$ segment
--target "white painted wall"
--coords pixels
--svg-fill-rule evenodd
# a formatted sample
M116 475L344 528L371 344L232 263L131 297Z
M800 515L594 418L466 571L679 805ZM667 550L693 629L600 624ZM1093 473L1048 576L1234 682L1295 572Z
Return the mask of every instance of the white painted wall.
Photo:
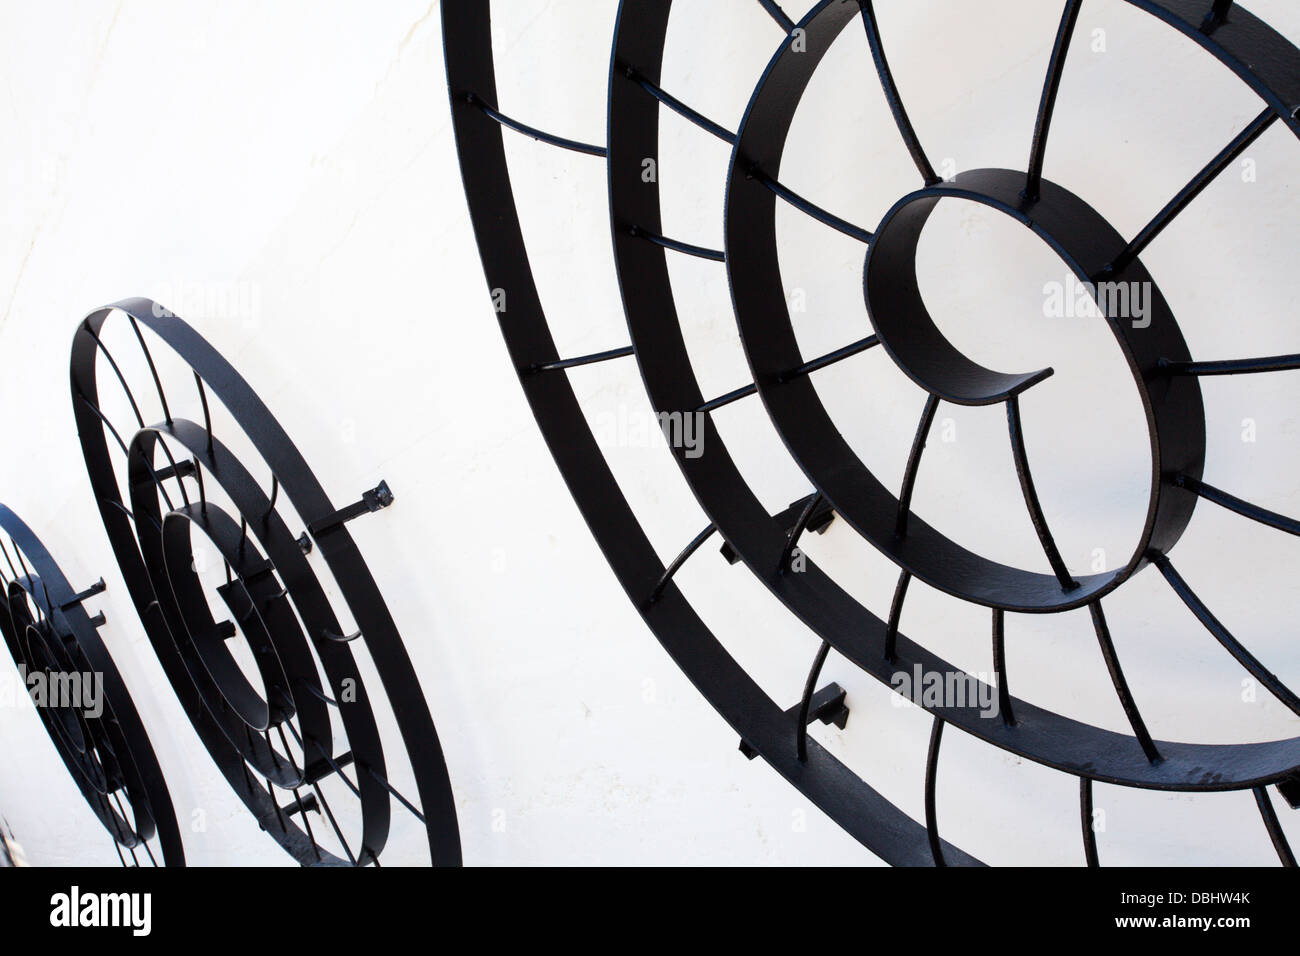
M193 863L284 863L211 769L141 634L91 500L67 396L67 353L76 321L95 306L132 294L157 297L204 333L264 396L339 504L386 477L399 501L355 532L407 641L446 746L468 863L872 863L869 855L759 763L742 760L731 732L678 673L624 597L564 489L508 364L470 232L448 121L437 7L426 2L52 2L0 6L4 180L0 229L0 401L9 412L0 498L27 517L76 580L108 579L106 634L152 733L185 826L194 808L207 811L207 831L185 834ZM1113 343L1083 322L1042 318L1043 282L1065 277L1044 250L977 209L939 215L921 263L932 309L973 356L1007 369L1055 365L1057 377L1025 419L1044 504L1072 567L1132 542L1143 441ZM1089 0L1062 92L1047 171L1132 232L1259 111L1251 96L1211 60L1118 0ZM1250 150L1255 180L1230 170L1147 256L1198 358L1299 352L1291 271L1300 239L1293 137L1275 128ZM979 3L881 2L881 26L919 133L937 164L1023 166L1058 5L1020 0ZM1225 741L1300 735L1300 721L1271 700L1243 703L1240 671L1150 572L1108 602L1116 643L1154 733L1165 738ZM542 289L564 353L595 351L627 341L611 265L601 163L510 137L512 171ZM875 85L861 36L849 31L816 77L782 179L869 228L914 181ZM600 139L613 2L516 0L495 5L502 108L528 121L577 138ZM1078 862L1075 782L951 733L945 743L939 805L945 835L993 862ZM1298 684L1296 541L1204 508L1179 549L1179 567L1225 622L1282 677ZM915 501L927 518L1003 560L1042 561L1019 502L1001 417L946 410L959 440L931 443ZM1190 797L1098 788L1104 861L1269 863L1273 858L1249 794ZM1207 383L1209 480L1278 511L1300 515L1295 456L1299 376ZM0 808L35 864L116 861L45 740L29 702L0 708ZM780 34L749 0L680 0L670 32L664 85L731 127ZM794 703L816 643L742 570L702 553L680 579L722 638L774 696ZM646 410L633 365L574 373L625 489L666 558L705 523L667 453L619 443L610 423ZM1010 619L1007 646L1016 694L1118 730L1125 727L1084 614ZM920 815L926 720L833 658L825 674L850 689L849 728L813 732L911 813ZM862 335L861 247L787 214L782 278L810 302L800 333L809 356ZM818 379L850 442L894 481L922 399L877 353ZM665 228L687 241L719 245L726 149L686 123L664 119ZM721 266L673 262L684 325L707 392L747 381ZM723 425L734 455L774 511L809 490L756 403L731 409ZM987 615L914 587L904 628L956 662L987 672ZM894 574L841 524L807 549L884 615ZM1254 0L1248 5L1300 41L1300 10L1284 0Z

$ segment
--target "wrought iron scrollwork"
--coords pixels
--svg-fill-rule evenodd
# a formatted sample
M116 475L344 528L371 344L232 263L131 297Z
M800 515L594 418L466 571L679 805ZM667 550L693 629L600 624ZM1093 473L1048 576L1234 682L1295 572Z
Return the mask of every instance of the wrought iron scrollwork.
M935 796L943 729L948 723L986 743L1079 778L1085 862L1099 862L1090 820L1093 783L1186 792L1252 790L1281 862L1295 863L1271 804L1270 784L1295 799L1300 738L1230 746L1152 740L1116 656L1101 601L1140 571L1161 575L1233 658L1297 714L1300 701L1231 635L1179 576L1170 557L1202 499L1294 535L1298 523L1204 484L1205 428L1200 376L1300 368L1300 355L1208 362L1192 356L1171 308L1141 259L1143 251L1247 147L1274 125L1300 136L1300 49L1237 3L1202 0L1127 0L1211 54L1262 100L1262 111L1130 239L1081 198L1043 176L1050 126L1081 3L1064 3L1024 170L974 169L946 181L938 177L903 103L871 0L822 0L796 19L768 0L758 1L774 22L773 52L735 132L712 120L660 85L672 0L629 0L619 6L609 70L607 127L601 143L559 137L512 117L498 98L490 2L442 0L445 54L463 180L489 287L510 297L501 329L535 416L580 509L620 581L661 643L745 743L866 847L893 864L950 865L980 862L940 836ZM1141 395L1154 460L1147 521L1139 544L1121 568L1088 575L1072 574L1060 556L1035 488L1019 413L1052 369L1007 374L975 363L946 339L927 312L915 281L918 236L934 208L955 198L980 203L1034 230L1081 282L1143 282L1153 288L1150 326L1138 330L1104 313ZM989 611L1001 719L987 719L977 706L934 706L924 785L925 820L910 817L806 734L814 709L821 666L831 650L888 686L896 674L960 672L898 627L910 580L914 578ZM504 137L516 133L605 162L615 263L631 345L574 359L559 355L536 282L511 186ZM808 200L781 180L783 156L796 110L830 45L855 22L919 181L871 231ZM1023 498L1051 573L1009 567L963 547L912 513L911 492L939 403L1003 407ZM676 446L673 455L710 523L673 561L659 555L615 479L564 371L577 365L634 357L656 414L702 413L704 456ZM788 708L769 697L724 647L673 577L713 533L821 643L799 706ZM1086 607L1132 734L1096 727L1010 695L1003 624L1008 612L1053 613ZM778 202L864 244L864 305L873 333L811 360L801 352L780 277L776 223ZM927 396L900 490L895 494L859 459L832 422L813 381L816 372L879 347ZM676 116L731 147L721 250L664 235L658 181L642 172L659 154L660 126ZM676 254L722 263L753 382L713 399L702 393L681 328L667 261ZM814 490L804 506L773 517L747 483L711 416L720 409L756 395ZM798 576L785 573L799 536L820 503L898 566L898 584L888 618L880 618L813 562Z
M72 395L85 461L105 528L142 622L173 689L213 760L264 831L302 865L377 865L400 825L421 835L434 865L460 865L461 854L454 802L442 750L414 668L381 593L346 526L349 521L391 505L395 496L383 482L351 506L336 508L286 433L236 370L188 324L151 300L129 299L89 314L76 331L71 360ZM133 369L146 384L132 388Z

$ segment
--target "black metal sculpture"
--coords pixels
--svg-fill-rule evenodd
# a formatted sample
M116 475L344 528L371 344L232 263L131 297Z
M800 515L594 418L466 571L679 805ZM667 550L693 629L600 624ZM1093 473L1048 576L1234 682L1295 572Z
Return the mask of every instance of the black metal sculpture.
M336 509L286 433L231 365L186 323L149 299L129 299L91 313L77 329L71 359L72 394L83 451L101 516L135 605L167 677L212 758L263 829L302 865L377 865L391 835L394 806L423 825L432 864L460 865L461 855L454 803L442 750L415 672L383 598L345 524L393 503L393 494L383 482L352 506ZM111 316L149 381L144 392L130 388L125 359L110 352L104 337ZM185 394L168 390L148 342L160 343L184 364ZM107 410L112 397L131 417L119 428ZM262 461L245 465L235 447L250 447ZM414 795L397 786L404 778L414 782ZM265 488L249 469L266 472Z
M949 723L993 745L1079 778L1084 857L1093 866L1099 857L1091 822L1092 782L1175 791L1252 790L1280 860L1295 864L1266 789L1276 783L1294 806L1300 799L1300 738L1236 746L1155 741L1148 733L1119 665L1102 609L1102 598L1152 564L1216 639L1285 705L1300 714L1298 699L1220 624L1174 570L1170 555L1201 498L1293 535L1300 525L1203 483L1205 436L1199 376L1300 368L1300 355L1222 362L1194 361L1165 298L1155 289L1150 327L1136 329L1098 302L1128 362L1144 404L1154 464L1146 525L1140 544L1122 568L1088 576L1071 576L1056 548L1035 491L1021 430L1019 402L1051 369L1015 376L985 368L959 352L934 325L916 287L915 256L919 232L938 203L953 197L981 203L1032 228L1083 282L1152 282L1140 254L1213 179L1274 123L1300 135L1300 50L1251 13L1225 0L1127 0L1207 50L1262 99L1262 112L1130 241L1085 201L1042 177L1055 99L1082 2L1065 2L1025 170L977 169L943 182L929 162L898 95L871 0L821 0L796 22L771 0L758 0L782 33L736 132L723 128L659 85L672 0L628 0L620 4L610 65L606 141L598 145L555 136L508 116L498 103L489 2L442 0L445 52L462 175L489 287L509 298L501 328L528 399L569 487L619 579L659 640L745 743L857 839L891 864L975 864L979 861L940 838L934 800L941 732ZM977 706L935 706L926 775L924 824L910 818L806 735L809 720L845 721L843 694L833 685L817 692L818 675L831 648L888 686L896 674L948 675L959 670L899 632L900 612L912 577L990 610L999 719L987 719ZM606 161L615 259L632 345L574 359L558 355L536 286L510 184L502 128ZM852 23L858 22L901 137L917 166L922 187L901 199L871 232L809 202L778 179L792 118L818 65L834 40ZM911 491L937 406L941 402L1004 406L1023 497L1053 574L1008 567L962 547L911 513ZM656 413L702 415L704 455L673 447L680 468L711 522L671 563L657 555L604 459L564 369L634 355ZM789 710L770 698L726 651L672 579L713 532L788 609L822 639L800 703ZM1086 607L1133 734L1115 733L1013 698L1007 686L1002 640L1006 612L1053 612ZM775 214L779 200L865 245L864 293L874 333L810 361L800 352L779 276ZM841 438L810 380L817 371L879 345L928 396L899 493L886 488ZM658 183L643 170L659 156L659 121L673 113L732 146L722 251L704 248L663 235ZM723 262L754 383L714 399L702 394L681 331L667 263L669 252ZM815 489L807 499L772 517L742 477L710 415L755 393ZM811 561L798 575L787 572L801 533L826 525L832 511L899 566L891 613L882 620Z
M40 540L9 508L0 504L0 552L4 558L0 566L0 631L58 753L97 819L108 832L123 866L159 865L184 866L185 857L177 821L164 776L128 690L97 630L106 623L103 614L89 615L83 602L106 589L102 580L77 593Z

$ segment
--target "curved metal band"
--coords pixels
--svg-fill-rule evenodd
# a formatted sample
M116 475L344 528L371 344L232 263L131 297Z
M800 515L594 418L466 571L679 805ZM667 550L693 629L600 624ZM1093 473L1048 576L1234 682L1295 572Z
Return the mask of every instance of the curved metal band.
M666 570L617 485L566 376L520 375L525 394L569 489L616 575L657 638L699 690L742 737L762 754L770 765L854 837L889 862L901 865L931 865L925 827L897 808L811 739L807 744L807 762L797 760L794 723L729 654L671 581L656 602L647 602ZM495 101L496 95L489 5L481 0L442 0L442 13L454 128L474 227L489 286L507 290L510 309L501 326L515 368L524 370L559 360L528 261L513 195L500 126L464 101L471 90ZM623 5L621 15L667 19L667 3L637 2ZM665 250L616 229L617 242L633 244L662 259ZM955 846L944 845L949 863L978 863ZM627 76L612 81L626 83L655 110L659 104ZM658 232L657 219L638 224ZM779 549L771 554L769 569L776 569Z

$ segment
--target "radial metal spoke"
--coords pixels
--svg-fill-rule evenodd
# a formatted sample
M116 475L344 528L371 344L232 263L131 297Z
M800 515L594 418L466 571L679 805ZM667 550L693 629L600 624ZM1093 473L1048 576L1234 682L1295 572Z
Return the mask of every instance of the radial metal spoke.
M1234 0L1213 0L1212 6L1201 26L1203 32L1210 33L1225 21L1234 4Z
M1092 782L1090 778L1080 777L1080 812L1082 833L1086 863L1089 868L1095 868L1099 866L1098 851L1094 821L1093 794Z
M756 169L753 173L755 177L780 198L799 211L842 233L867 244L871 243L874 237L873 233L825 210L782 184L776 179Z
M165 421L170 426L173 422L160 377L150 351L134 315L126 314L145 358L159 398L161 403Z
M784 384L828 367L867 350L879 344L879 339L873 335L809 361L777 377L779 383ZM701 405L693 411L702 413L715 411L732 403L757 393L757 386L751 383L720 396Z
M1094 601L1088 605L1101 650L1115 690L1133 731L1149 761L1156 762L1161 759L1129 688L1118 659L1100 601Z
M906 466L900 492L895 533L898 538L906 537L911 510L911 500L920 463L940 400L932 393L927 399L919 422Z
M1211 376L1258 373L1300 369L1300 353L1276 356L1245 359L1191 362L1162 362L1162 367L1168 374L1202 376Z
M83 325L83 329L87 332L95 343L98 351L102 353L113 371L131 407L139 428L144 429L145 423L141 411L132 391L127 383L123 373L110 352L94 330L87 325Z
M1065 590L1073 590L1079 586L1065 566L1049 528L1034 486L1029 466L1017 396L1013 396L1007 400L1007 412L1010 435L1016 470L1020 481L1023 496L1035 530L1052 570Z
M1233 512L1278 530L1294 535L1300 535L1300 521L1257 506L1188 476L1178 476L1175 481L1178 486L1186 488L1201 497Z
M1155 554L1152 559L1173 589L1203 625L1246 670L1270 691L1280 702L1294 713L1300 715L1300 699L1228 632L1187 584L1164 555Z
M319 785L314 783L312 788L322 809L328 820L350 864L354 867L358 865L357 859L352 853L344 835Z
M778 566L778 573L784 574L789 570L798 543L803 533L807 528L814 512L823 500L823 495L819 490L809 498L807 503L794 526L789 531Z
M678 555L666 569L660 578L650 596L649 603L657 602L665 589L677 572L694 553L709 539L716 530L716 525L711 523L696 536Z
M794 21L788 16L774 0L757 0L763 8L782 28L787 34L791 33L795 27Z
M1287 868L1295 868L1298 864L1280 823L1266 787L1259 786L1252 789L1257 805L1273 846L1283 866Z
M782 384L823 369L867 350L879 344L878 336L872 335L820 357L805 363L780 376L778 380Z
M1147 247L1206 187L1262 134L1277 118L1277 114L1269 106L1183 188L1103 271L1107 273L1119 272L1140 255Z
M300 793L300 787L292 789L298 813L301 817L308 840L311 844L314 856L318 862L322 859L319 845L315 839L309 818L309 811L303 802Z
M735 145L736 135L702 114L649 80L634 69L629 67L625 72L627 77L640 86L661 103L707 132L728 144Z
M1007 675L1005 648L1005 612L998 607L992 610L992 652L994 668L997 680L997 688L999 700L999 712L1004 725L1014 726L1016 721L1012 708Z
M611 360L632 355L634 351L632 345L620 348L564 360L559 360L541 365L533 366L530 371L537 372L543 372L568 369Z
M423 813L415 805L392 786L386 778L379 774L367 765L364 771L378 782L396 799L422 823L426 822Z
M695 413L706 413L715 411L736 401L756 393L757 388L753 383L734 390L707 402L695 409Z
M1059 90L1070 45L1082 5L1082 0L1067 0L1063 13L1051 57L1038 112L1028 168L1025 194L1030 201L1039 199L1045 154L1056 101Z
M9 549L4 544L3 540L0 538L0 551L3 551L3 555L16 581L21 582L23 576L19 575L18 571L10 557Z
M947 867L938 830L936 802L937 772L944 722L941 718L934 717L926 761L924 803L928 841L935 866Z
M884 645L884 656L887 661L894 662L896 658L896 647L901 615L912 575L909 571L903 569L898 579L891 604Z
M213 443L214 439L212 423L206 391L202 378L195 370L194 377L202 408L205 429L207 434L207 448L210 458L214 455Z
M807 728L811 703L819 677L831 647L828 642L823 641L816 654L806 680L798 711L796 727L796 757L802 763L807 763Z
M634 226L629 231L632 236L645 239L663 248L699 258L720 262L726 262L726 254L722 251L700 246L669 238L659 234Z
M902 101L882 44L872 0L859 0L862 18L879 80L902 139L927 186L941 182L922 147Z
M872 233L818 206L782 184L776 179L754 166L750 171L752 176L793 207L828 226L842 233L865 243L870 243L873 237ZM629 67L625 74L661 103L684 118L722 141L734 146L736 135L639 74L636 70Z
M344 772L343 768L319 742L313 737L308 736L305 741L312 745L335 774L357 798L361 798L359 787L351 781ZM289 721L288 725L291 733L303 748L305 753L305 744L303 739Z
M124 455L129 456L129 450L127 445L117 429L113 426L111 422L97 406L78 392L77 399L88 408L93 411L100 420L107 428L114 438Z
M538 141L567 150L604 158L608 151L603 147L551 134L516 120L499 111L485 102L475 94L470 93L466 95L466 101L477 108L499 124Z

